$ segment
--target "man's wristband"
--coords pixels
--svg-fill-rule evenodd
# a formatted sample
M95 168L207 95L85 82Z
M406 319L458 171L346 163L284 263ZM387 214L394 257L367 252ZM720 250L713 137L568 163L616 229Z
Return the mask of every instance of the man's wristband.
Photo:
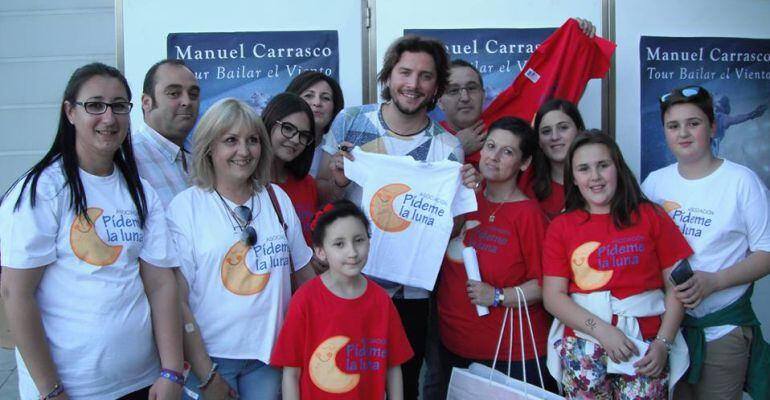
M62 384L58 382L48 394L44 395L41 394L39 398L41 400L46 400L53 399L60 395L64 392L64 388Z
M185 380L183 374L173 370L162 368L160 374L161 377L166 379L181 386L184 386Z

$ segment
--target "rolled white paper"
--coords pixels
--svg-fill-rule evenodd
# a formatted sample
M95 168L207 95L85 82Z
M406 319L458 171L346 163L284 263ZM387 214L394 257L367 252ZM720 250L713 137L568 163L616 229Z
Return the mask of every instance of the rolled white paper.
M472 280L481 281L480 272L476 252L473 247L466 247L462 249L462 254L465 268L468 278ZM489 314L489 310L487 306L476 305L477 313L480 317Z

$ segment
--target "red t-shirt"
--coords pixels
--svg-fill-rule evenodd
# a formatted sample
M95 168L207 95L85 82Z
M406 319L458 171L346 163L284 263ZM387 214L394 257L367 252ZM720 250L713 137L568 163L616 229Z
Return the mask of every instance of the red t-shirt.
M470 163L476 168L478 169L478 165L480 160L480 151L477 151L471 154L466 154L464 159L466 163ZM448 122L445 120L439 122L439 125L443 127L446 130L453 135L456 135L456 131L452 130L449 126Z
M386 291L369 279L364 294L355 299L343 299L330 292L319 276L302 286L291 300L288 311L271 357L271 365L301 368L300 379L301 399L370 399L383 398L386 390L386 374L389 367L400 365L411 358L413 354L396 309Z
M649 203L643 203L640 207L638 220L630 227L620 230L615 227L610 214L589 214L579 209L559 216L548 226L543 253L543 275L561 277L569 279L568 293L586 293L609 290L614 297L621 299L650 290L663 288L664 284L661 271L671 266L677 261L692 255L692 250L675 224L664 211ZM660 316L638 318L643 337L647 339L655 337L660 326Z
M503 116L515 116L531 122L537 110L544 102L552 98L565 99L577 105L589 79L604 77L610 66L610 61L616 45L598 36L590 38L580 31L578 22L571 18L544 41L533 54L511 85L497 96L482 113L481 118L487 125Z
M518 186L522 192L530 198L536 200L547 217L548 221L552 221L557 216L562 213L564 206L564 200L565 194L563 185L551 180L551 193L548 197L541 201L537 199L534 189L534 169L531 165L519 176Z
M464 238L454 238L445 257L438 289L439 320L442 343L452 352L462 357L483 360L493 360L505 309L501 307L490 307L490 314L480 317L467 295L466 285L468 278L462 261L460 239L467 246L476 248L482 280L496 288L513 287L532 279L541 279L541 247L545 232L546 220L536 202L530 199L511 203L490 203L478 192L478 211L467 214ZM550 318L540 303L529 306L532 327L539 357L545 355L548 327ZM521 354L518 313L513 309L515 331L512 355L512 360L521 360ZM525 359L531 359L535 357L531 342L531 335L524 319ZM503 360L508 360L509 329L506 329L499 357ZM494 222L489 222L489 216L494 213Z
M308 245L312 245L311 230L310 225L318 208L318 202L319 202L316 183L313 177L309 174L299 180L290 175L285 182L278 185L287 193L291 200L297 214L301 223L303 235Z

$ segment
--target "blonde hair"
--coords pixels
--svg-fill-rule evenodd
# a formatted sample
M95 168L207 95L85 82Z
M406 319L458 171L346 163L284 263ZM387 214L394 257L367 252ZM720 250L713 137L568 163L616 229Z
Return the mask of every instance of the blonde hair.
M226 98L217 102L210 108L206 112L200 120L193 139L192 170L191 175L195 185L204 189L213 190L216 182L216 176L211 158L211 150L213 143L233 127L242 124L249 130L258 133L261 149L260 157L257 163L257 167L251 177L250 182L254 192L260 191L269 181L271 164L273 155L270 139L266 128L261 119L251 107L243 101L232 98Z

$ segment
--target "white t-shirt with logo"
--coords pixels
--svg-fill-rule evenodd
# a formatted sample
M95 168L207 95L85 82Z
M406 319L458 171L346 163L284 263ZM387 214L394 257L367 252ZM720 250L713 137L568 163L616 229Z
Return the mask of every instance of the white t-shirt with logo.
M770 197L768 190L756 174L744 166L725 160L722 165L710 175L700 179L691 180L683 178L678 171L678 164L674 164L651 173L642 184L643 191L650 199L665 209L683 233L695 253L688 259L694 270L716 272L730 267L743 260L749 252L770 251ZM750 284L744 284L713 293L702 301L697 307L686 312L698 318L720 310L734 302L744 294ZM730 332L735 326L720 326L705 329L706 341L713 341Z
M374 277L429 290L433 289L453 226L453 217L476 210L477 206L474 191L463 186L460 172L461 164L455 161L446 160L434 162L415 161L411 156L391 156L365 152L356 147L352 153L356 160L352 162L345 158L344 168L347 177L360 185L363 189L361 206L371 221L372 235L369 257L363 272Z
M239 205L220 197L216 192L192 187L178 194L171 202L167 211L169 226L179 254L181 270L190 285L189 304L199 326L209 356L233 359L257 359L268 364L273 345L284 318L291 294L290 279L290 256L297 271L310 261L312 254L303 237L300 223L289 198L277 185L272 185L289 230L285 234L266 190L262 189L254 197L243 205L252 208L252 225L257 233L257 242L251 249L240 241L241 228L225 206L234 209Z
M124 180L117 167L109 177L93 176L80 169L80 178L84 186L91 223L76 217L70 205L69 194L59 162L44 170L38 182L35 208L29 206L29 185L25 188L19 211L12 211L21 190L21 181L14 187L0 207L0 252L3 266L16 269L31 269L46 266L36 293L43 326L56 369L70 397L81 399L101 399L116 398L151 385L159 375L159 360L153 337L149 304L140 275L139 258L158 267L174 267L176 258L167 228L162 204L151 186L143 181L148 211L144 227L140 226L138 215ZM21 399L37 399L39 394L17 349L16 355Z

